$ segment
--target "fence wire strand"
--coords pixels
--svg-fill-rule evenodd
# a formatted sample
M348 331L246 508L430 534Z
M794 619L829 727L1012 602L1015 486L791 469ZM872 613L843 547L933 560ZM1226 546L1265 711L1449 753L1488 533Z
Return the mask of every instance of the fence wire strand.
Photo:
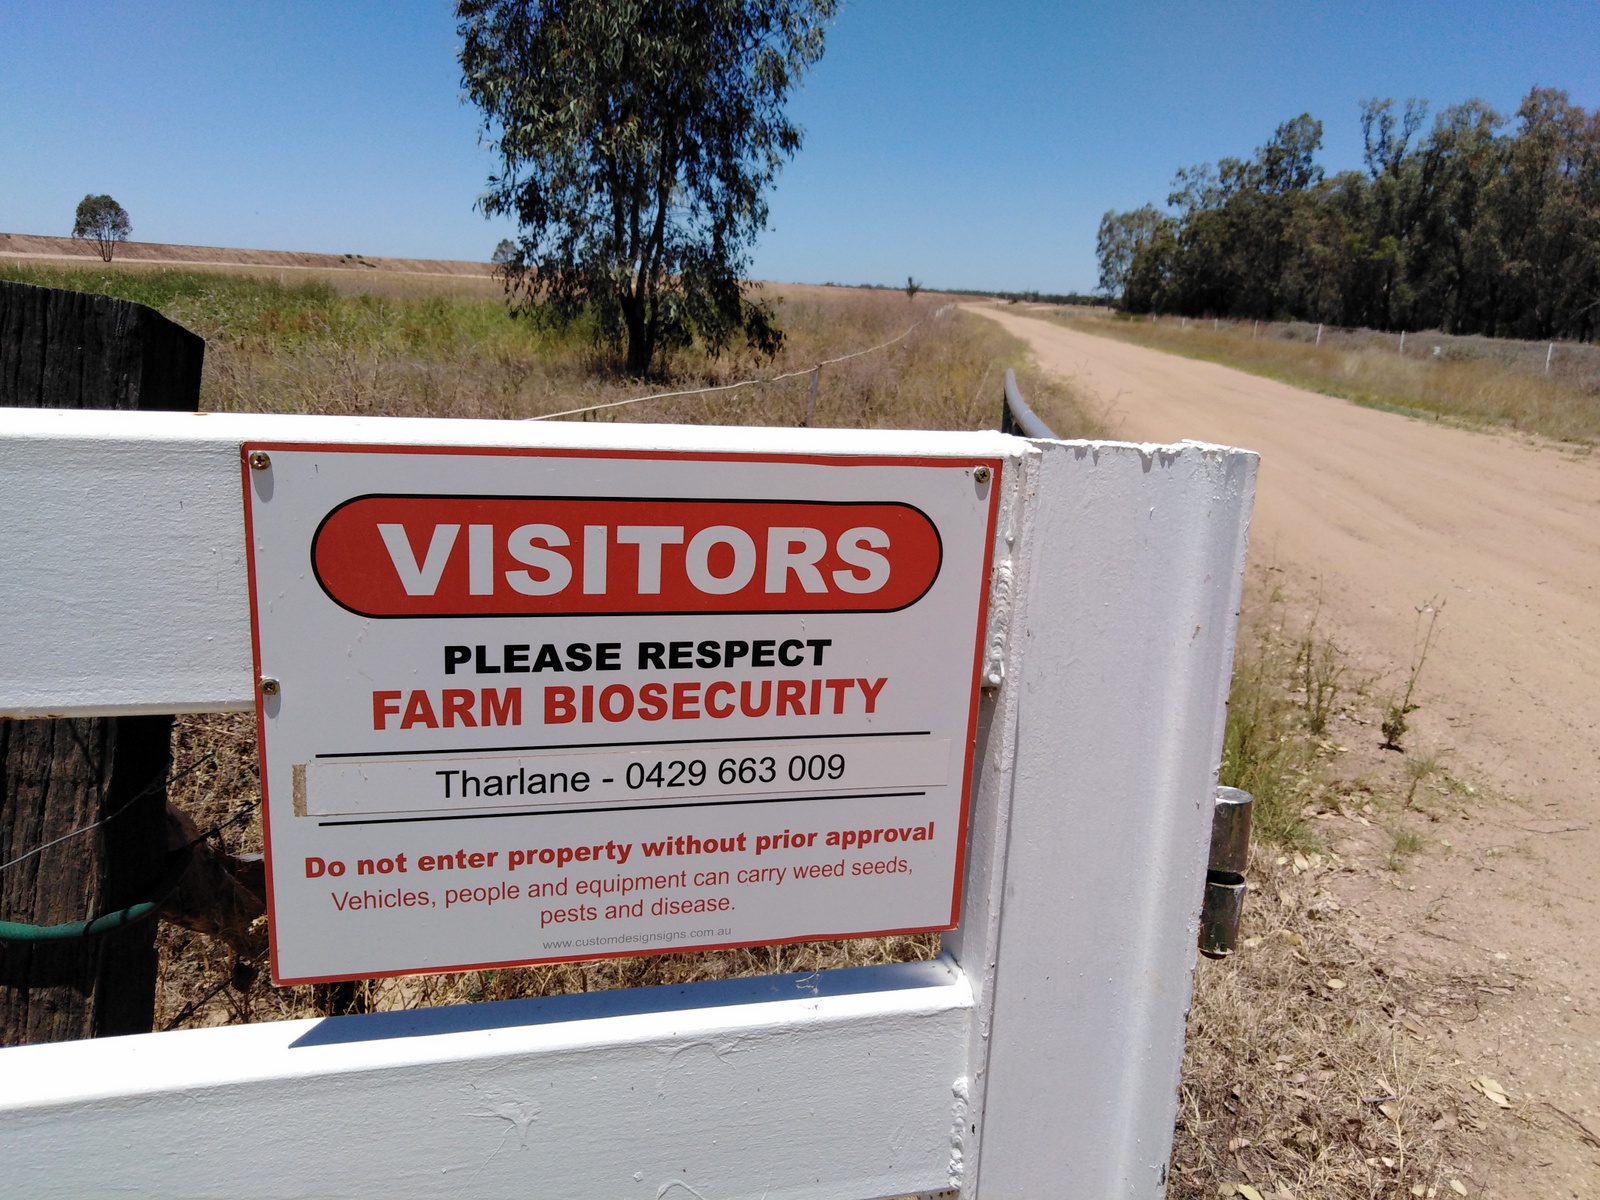
M914 323L894 338L874 346L820 361L810 366L781 373L773 376L753 378L725 384L653 394L528 417L528 421L543 421L632 405L654 400L721 393L748 387L766 385L809 375L823 367L833 365L884 350L902 341L919 327L942 316L953 308L954 304L947 304L936 310L933 314Z
M211 762L215 762L215 752L208 752L188 767L170 776L165 773L138 791L112 812L92 822L75 828L28 850L8 861L0 864L0 872L6 871L54 846L90 832L115 820L135 804L160 788L168 788Z

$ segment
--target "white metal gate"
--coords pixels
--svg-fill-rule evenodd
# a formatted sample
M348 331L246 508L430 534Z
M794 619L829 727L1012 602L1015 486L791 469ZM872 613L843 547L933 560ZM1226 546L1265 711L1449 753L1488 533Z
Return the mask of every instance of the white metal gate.
M962 922L933 963L0 1049L0 1190L20 1196L497 1197L872 1198L951 1189L982 1197L1159 1196L1164 1190L1256 463L1254 454L1212 446L1032 441L1006 435L0 409L0 714L18 716L238 710L253 703L238 459L245 440L1006 457Z

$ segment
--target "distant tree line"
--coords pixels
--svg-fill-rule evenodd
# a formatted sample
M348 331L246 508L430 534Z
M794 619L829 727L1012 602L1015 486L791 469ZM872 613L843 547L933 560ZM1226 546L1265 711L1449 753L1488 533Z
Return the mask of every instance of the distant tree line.
M1565 91L1534 88L1509 120L1476 99L1441 111L1425 136L1426 102L1375 100L1362 103L1365 170L1327 175L1316 161L1323 125L1306 113L1285 123L1248 159L1231 158L1178 171L1166 206L1105 213L1097 235L1101 289L1130 311L1241 318L1292 319L1392 330L1435 328L1458 334L1592 340L1600 326L1600 116L1570 102Z

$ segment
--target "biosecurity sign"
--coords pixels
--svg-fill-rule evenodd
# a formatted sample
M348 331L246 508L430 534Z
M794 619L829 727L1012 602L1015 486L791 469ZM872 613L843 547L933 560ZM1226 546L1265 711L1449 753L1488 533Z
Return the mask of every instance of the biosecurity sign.
M274 978L285 983L948 928L956 922L999 461L990 459L676 455L668 453L246 445L243 462L264 785Z

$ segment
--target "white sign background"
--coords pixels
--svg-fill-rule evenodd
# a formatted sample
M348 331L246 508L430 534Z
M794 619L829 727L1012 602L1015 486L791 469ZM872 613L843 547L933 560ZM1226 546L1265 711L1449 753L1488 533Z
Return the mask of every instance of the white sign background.
M279 685L258 699L274 980L284 984L951 928L957 917L1000 460L771 456L251 444L243 448L256 674ZM932 587L902 611L432 617L364 617L332 601L312 569L312 543L325 517L353 498L370 495L859 502L913 505L936 526L943 556ZM659 718L544 724L547 686L745 683L806 680L807 711L716 719L694 707ZM640 642L827 641L799 666L641 667ZM476 674L476 660L446 673L445 646L486 647L484 663L502 664L505 645L621 643L618 670ZM398 728L413 693L426 692L437 716L444 688L521 688L519 724ZM812 679L880 680L870 714L857 687L844 705ZM529 779L561 775L567 788L536 794ZM380 719L374 693L400 693ZM265 470L248 466L253 452L270 456Z

